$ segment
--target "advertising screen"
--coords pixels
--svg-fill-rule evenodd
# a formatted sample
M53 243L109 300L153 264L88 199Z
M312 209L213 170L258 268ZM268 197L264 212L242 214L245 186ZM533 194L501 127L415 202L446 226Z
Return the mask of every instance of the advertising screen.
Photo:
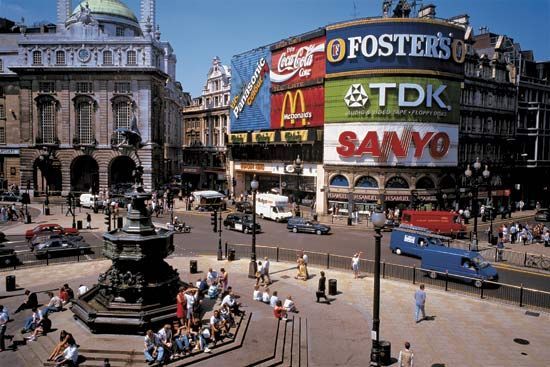
M324 128L324 164L371 166L425 166L429 167L456 166L458 158L458 127L446 124L432 124L403 122L390 124L384 123L358 123L326 124Z
M434 122L458 124L460 115L460 101L461 85L459 81L423 77L405 76L375 76L366 78L344 79L331 79L325 81L325 122L380 122L387 121Z
M288 129L310 127L322 126L324 119L324 89L322 85L304 88L293 89L282 92L273 93L271 99L271 129Z
M231 61L232 72L230 114L231 131L234 132L269 129L270 123L270 104L271 100L270 89L271 85L269 75L271 55L268 47L263 47L233 57Z
M286 86L313 81L324 77L325 73L325 37L319 37L307 41L288 46L272 52L272 62L270 76L273 87L280 86Z
M359 72L374 69L419 69L456 74L462 74L466 48L464 41L464 32L461 28L449 25L441 21L422 19L401 19L397 21L390 19L373 19L360 22L329 26L327 32L326 56L327 60L326 69L326 74Z

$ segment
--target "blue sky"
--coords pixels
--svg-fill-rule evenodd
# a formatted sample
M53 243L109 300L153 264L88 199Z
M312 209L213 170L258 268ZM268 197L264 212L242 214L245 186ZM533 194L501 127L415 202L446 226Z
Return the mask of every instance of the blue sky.
M162 38L171 43L178 57L178 80L182 82L185 90L191 92L194 97L201 93L212 58L218 55L224 64L229 64L232 55L321 27L327 24L359 17L377 16L381 14L381 0L280 0L269 1L248 0L157 0L157 20L161 27ZM550 0L432 0L423 2L437 5L437 16L443 18L468 13L476 34L481 26L487 26L491 32L508 35L521 44L523 49L533 49L537 60L550 60ZM55 22L56 0L0 0L0 16L16 20L24 16L27 24L45 20ZM135 13L139 18L139 0L123 0ZM75 7L78 1L72 0Z

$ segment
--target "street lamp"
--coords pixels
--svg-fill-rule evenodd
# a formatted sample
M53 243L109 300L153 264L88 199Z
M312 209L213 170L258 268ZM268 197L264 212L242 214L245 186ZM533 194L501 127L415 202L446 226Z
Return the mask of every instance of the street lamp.
M386 221L385 214L381 211L380 206L377 206L374 213L372 214L371 219L375 229L375 246L374 279L373 311L372 332L371 336L372 340L371 359L370 366L381 366L381 352L379 342L379 332L380 320L379 316L380 302L380 268L381 246L381 240L382 236L381 231Z
M47 172L54 158L53 154L47 147L43 147L42 151L39 158L42 163L42 167L44 168L43 172ZM45 177L46 187L45 192L46 196L44 204L44 215L50 215L49 202L49 185L47 176L43 175L44 179Z
M252 242L251 257L249 267L249 275L248 273L249 278L256 278L257 267L256 258L256 193L259 186L259 183L256 178L254 174L253 179L250 183L253 195L253 202L252 225Z
M473 171L468 163L467 168L464 173L469 183L470 188L473 190L472 205L472 213L474 217L474 229L472 239L472 250L477 251L478 247L477 224L477 218L479 214L479 205L478 201L479 187L488 179L490 175L490 171L488 169L488 165L485 165L485 169L481 172L482 165L480 161L479 157L477 157L473 165Z
M300 176L303 171L303 163L298 154L297 157L294 161L293 164L294 172L296 173L297 177L297 207L297 216L301 216L300 203L300 192L301 194L300 185L301 183Z

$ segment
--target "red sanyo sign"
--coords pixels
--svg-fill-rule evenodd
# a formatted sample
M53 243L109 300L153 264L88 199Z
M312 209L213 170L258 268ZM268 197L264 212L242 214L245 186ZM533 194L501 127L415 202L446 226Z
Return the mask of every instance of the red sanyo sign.
M279 86L295 84L314 80L325 76L325 37L323 36L289 46L272 52L272 64L270 74L271 84Z
M286 129L322 126L324 119L324 90L323 86L314 86L316 87L301 88L288 90L283 92L273 93L271 97L271 129Z

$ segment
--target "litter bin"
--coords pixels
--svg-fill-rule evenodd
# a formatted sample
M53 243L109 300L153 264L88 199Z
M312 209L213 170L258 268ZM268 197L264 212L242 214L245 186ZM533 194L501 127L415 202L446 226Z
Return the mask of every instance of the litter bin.
M15 275L9 275L7 276L6 277L6 291L15 291L16 289L16 279Z
M77 228L78 230L82 230L83 226L83 224L82 220L77 220Z
M232 247L229 251L228 256L228 261L234 261L235 259L235 249L233 248Z
M388 341L379 341L379 345L381 360L381 364L387 366L391 364L391 343Z
M190 273L192 274L194 274L198 273L198 265L197 260L190 260Z
M337 295L337 280L335 279L329 279L328 286L329 295L333 295L331 296Z
M123 228L123 217L117 217L117 228Z
M46 207L44 211L45 216L46 215L50 215L50 208L48 207Z
M352 219L353 218L349 217L347 219L347 225L350 226L352 225Z

